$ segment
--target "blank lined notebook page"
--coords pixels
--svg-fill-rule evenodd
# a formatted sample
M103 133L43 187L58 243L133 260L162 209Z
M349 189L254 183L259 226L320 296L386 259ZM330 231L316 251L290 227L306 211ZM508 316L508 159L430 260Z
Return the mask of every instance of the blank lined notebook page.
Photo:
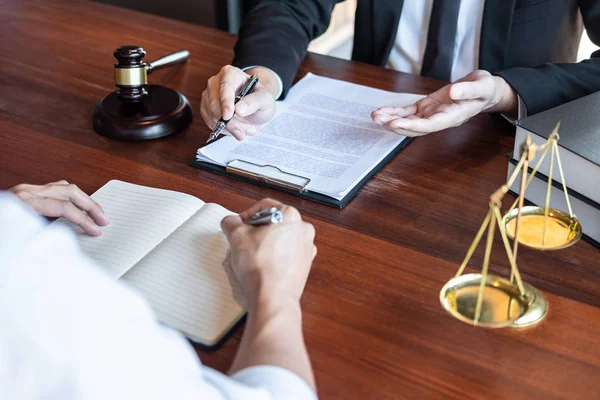
M182 224L199 209L203 206L204 202L190 195L167 190L151 188L115 180L111 180L91 196L103 209L110 224L101 228L103 235L99 237L92 237L83 233L80 228L61 218L54 223L70 225L78 234L78 239L82 251L92 258L108 272L110 276L116 279L121 276Z
M244 314L244 310L234 299L234 295L226 273L222 265L226 255L228 245L219 225L222 218L233 213L220 206L213 204L207 204L123 276L122 280L141 291L157 315L160 322L178 330L194 341L209 346L215 345L235 324Z

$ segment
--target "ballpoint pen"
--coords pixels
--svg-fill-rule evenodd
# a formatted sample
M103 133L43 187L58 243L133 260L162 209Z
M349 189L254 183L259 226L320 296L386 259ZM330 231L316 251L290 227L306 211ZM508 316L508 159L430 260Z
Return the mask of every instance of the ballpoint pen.
M249 93L251 92L254 87L257 83L259 79L257 75L252 75L247 82L242 88L239 93L235 98L234 105L238 103L242 99ZM210 135L206 143L209 143L216 139L219 135L223 131L227 124L231 119L227 120L221 118L217 123ZM235 110L234 113L235 116Z
M258 226L259 225L265 225L283 222L283 213L275 207L273 207L268 209L262 210L253 215L249 220L245 221L246 224Z

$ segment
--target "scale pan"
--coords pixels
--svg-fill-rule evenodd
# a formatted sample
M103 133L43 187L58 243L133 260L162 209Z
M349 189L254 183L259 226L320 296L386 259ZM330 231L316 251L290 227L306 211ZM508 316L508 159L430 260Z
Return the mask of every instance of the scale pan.
M486 275L480 316L479 321L475 322L475 312L481 281L485 278L480 274L466 274L449 280L440 292L440 301L443 307L454 317L469 324L489 328L497 328L510 326L527 312L528 301L520 292L516 284L511 284L509 280L492 275Z
M555 209L549 209L544 243L542 246L542 238L544 235L544 208L536 206L527 206L522 208L521 221L518 238L519 243L528 247L540 250L556 250L568 247L576 243L582 237L582 227L576 217ZM514 240L514 235L518 210L519 209L515 208L504 216L504 222L508 236Z
M509 280L493 275L487 275L484 288L481 312L479 321L475 323L474 319L479 289L482 278L482 274L466 274L449 280L440 292L440 301L443 307L455 318L472 325L489 328L497 328L509 326L516 328L521 328L535 325L546 317L548 309L548 304L543 294L532 286L524 282L525 296L521 295L517 285L511 284Z

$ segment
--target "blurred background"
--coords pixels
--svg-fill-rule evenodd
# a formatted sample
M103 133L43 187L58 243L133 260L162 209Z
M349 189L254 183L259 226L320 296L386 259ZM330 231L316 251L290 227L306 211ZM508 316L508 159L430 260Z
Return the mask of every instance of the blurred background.
M235 34L238 32L241 23L253 0L171 0L167 1L161 0L95 0L101 2L129 8L219 29ZM350 59L352 50L352 40L354 32L354 16L357 0L346 0L335 7L331 25L325 34L313 41L310 45L309 50L318 53L346 59ZM584 33L579 49L578 60L589 58L590 54L599 48L589 40L588 36Z

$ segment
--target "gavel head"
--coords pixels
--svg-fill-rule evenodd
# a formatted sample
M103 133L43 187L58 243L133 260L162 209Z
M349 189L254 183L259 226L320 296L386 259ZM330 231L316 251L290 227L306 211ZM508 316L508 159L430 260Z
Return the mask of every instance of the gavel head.
M117 95L126 102L137 102L142 100L147 93L145 87L147 84L147 64L142 60L146 54L143 48L136 46L122 46L117 48L113 54L117 61L115 64L115 83L118 88Z

